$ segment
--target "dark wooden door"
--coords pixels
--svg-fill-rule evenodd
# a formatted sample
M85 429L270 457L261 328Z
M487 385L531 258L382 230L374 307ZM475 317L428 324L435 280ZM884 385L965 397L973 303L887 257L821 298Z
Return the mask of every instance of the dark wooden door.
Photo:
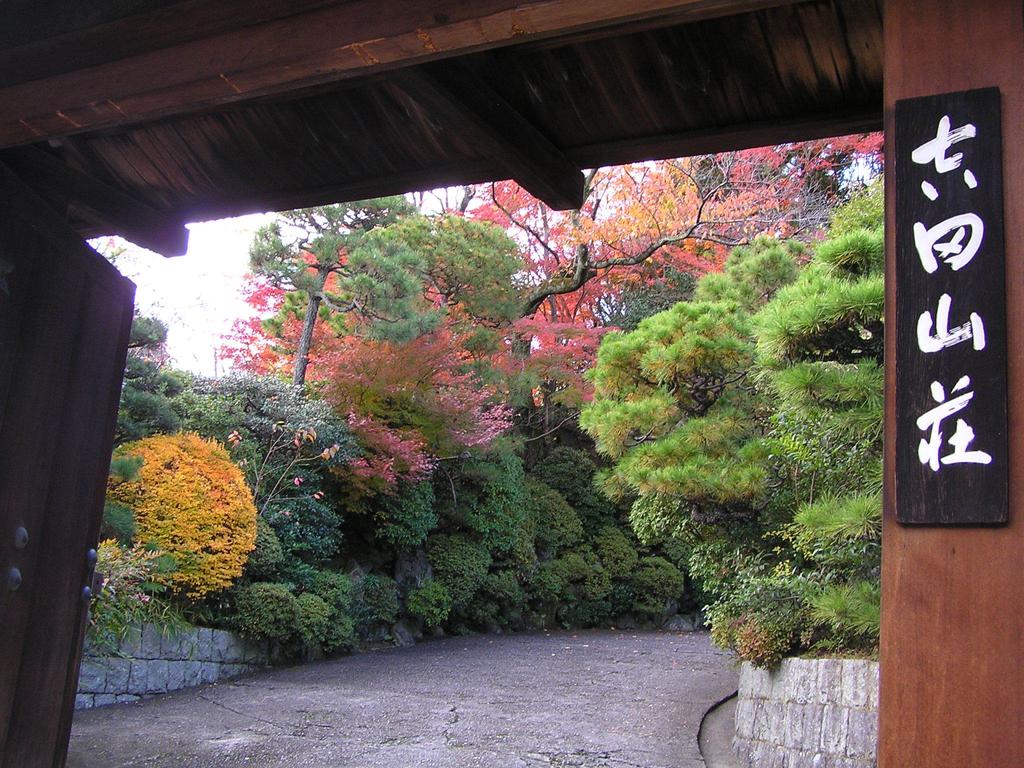
M63 765L67 749L87 607L93 567L89 554L97 539L133 307L134 287L29 192L10 171L0 164L0 765L4 768L50 768Z

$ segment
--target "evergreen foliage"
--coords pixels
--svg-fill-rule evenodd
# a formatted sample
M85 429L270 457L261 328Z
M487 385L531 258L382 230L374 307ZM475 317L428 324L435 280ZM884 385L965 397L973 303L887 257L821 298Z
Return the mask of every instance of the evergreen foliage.
M434 628L442 626L448 618L452 609L452 599L450 594L443 584L433 579L428 579L419 587L410 592L407 599L408 612L414 617L422 621L427 628Z
M880 525L884 256L878 185L835 214L833 232L811 252L805 246L763 239L732 251L722 271L699 280L692 299L640 322L632 333L605 336L592 375L596 394L580 422L614 464L602 477L605 488L631 504L630 521L641 542L671 550L707 603L716 639L758 664L771 665L784 655L803 648L871 650L877 642L877 590ZM641 558L632 582L639 596L633 611L657 613L657 584L673 592L678 569L664 558ZM573 569L561 567L556 575L565 580Z
M264 639L284 643L294 636L299 618L299 606L296 598L286 584L270 583L257 583L240 587L235 597L235 613L233 619L233 626L238 632L247 637L258 640Z
M251 581L270 581L276 577L285 560L285 551L273 527L261 516L257 516L256 523L256 533L254 549L250 554L245 567L245 576Z
M679 569L663 558L655 556L641 558L638 569L632 574L631 582L637 598L634 604L634 611L642 618L655 620L665 617L669 602L682 594L685 586L685 576Z
M376 537L400 550L412 550L423 545L429 533L436 527L438 520L435 510L436 502L434 486L431 482L423 481L414 483L400 481L394 493L376 495L373 501L373 512L376 525Z
M760 434L759 399L748 378L755 359L750 311L767 301L775 290L796 278L799 249L762 238L749 247L734 249L721 274L706 276L698 283L694 299L645 320L630 334L608 334L602 343L592 375L596 395L581 417L581 426L593 436L600 451L617 462L603 478L609 492L623 497L665 494L679 498L694 519L717 523L752 517L763 500L768 473L768 452Z
M528 517L532 522L534 540L539 553L552 557L557 553L582 541L584 534L582 522L578 513L558 491L533 476L527 476L525 480L524 492L526 499Z
M354 593L354 609L357 625L361 628L367 628L377 624L389 625L397 620L399 609L397 586L394 580L386 576L371 573L366 575L356 583Z
M592 534L614 519L615 510L611 500L595 487L594 480L597 473L597 466L587 451L566 446L557 446L531 468L531 476L557 491L578 515L586 532Z
M466 608L483 583L492 561L491 555L485 547L462 535L442 535L431 536L427 543L427 550L434 577L447 591L451 597L453 610L457 611Z
M321 571L315 575L310 584L310 592L323 600L330 609L328 626L319 639L322 650L326 653L351 650L356 644L356 629L353 614L353 588L351 580L347 575L334 571Z
M129 355L127 359L115 438L116 445L158 433L167 434L175 432L180 426L180 420L172 406L172 398L180 392L184 385L184 376L160 364L161 352L167 340L168 328L161 320L136 314L133 321L129 339Z

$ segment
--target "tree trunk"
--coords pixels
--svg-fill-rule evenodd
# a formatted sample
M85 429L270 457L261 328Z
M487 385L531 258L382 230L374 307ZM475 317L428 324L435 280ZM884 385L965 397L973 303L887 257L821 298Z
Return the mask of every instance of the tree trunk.
M293 385L304 385L313 333L322 298L319 292L308 294L308 302L301 335L296 352L293 379Z

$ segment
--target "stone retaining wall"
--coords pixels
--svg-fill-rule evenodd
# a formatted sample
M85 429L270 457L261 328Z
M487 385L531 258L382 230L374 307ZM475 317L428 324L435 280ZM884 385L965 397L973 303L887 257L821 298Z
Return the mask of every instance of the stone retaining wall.
M746 662L742 665L736 713L734 748L738 756L753 768L875 768L877 741L878 664L872 661L833 659L814 660L786 658L774 673L761 670Z
M80 670L76 709L133 701L152 695L226 679L267 665L269 656L267 646L248 642L230 632L201 628L191 628L166 637L154 625L146 625L129 632L115 654L99 655L87 645Z

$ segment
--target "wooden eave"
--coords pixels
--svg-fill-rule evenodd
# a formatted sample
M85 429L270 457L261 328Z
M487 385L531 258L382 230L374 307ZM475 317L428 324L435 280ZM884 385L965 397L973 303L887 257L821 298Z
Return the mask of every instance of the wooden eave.
M880 0L833 0L795 3L711 0L462 0L446 4L416 0L252 0L246 1L96 0L91 4L13 0L9 24L0 34L0 159L84 235L115 233L170 256L185 249L184 222L265 210L277 210L511 177L555 208L572 208L582 203L582 168L875 130L881 127L882 77Z

